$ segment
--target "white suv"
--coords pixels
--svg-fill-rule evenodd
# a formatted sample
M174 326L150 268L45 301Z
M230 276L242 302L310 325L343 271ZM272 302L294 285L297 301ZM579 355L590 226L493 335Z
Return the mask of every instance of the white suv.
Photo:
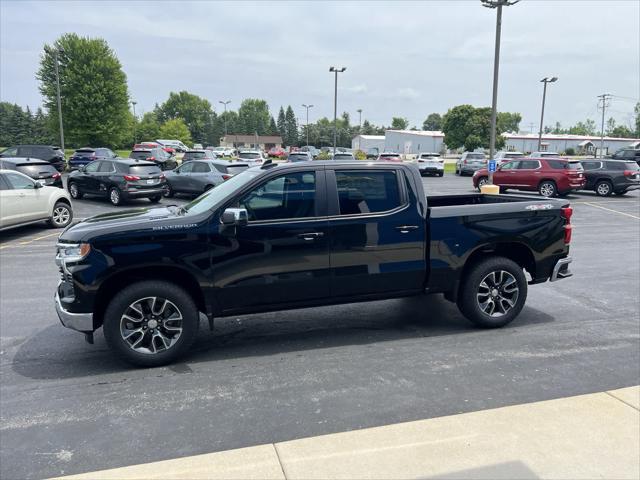
M37 222L46 221L52 228L64 228L71 223L73 216L71 201L68 193L64 189L44 185L19 172L11 170L0 170L0 202L2 206L0 210L0 230L3 230Z

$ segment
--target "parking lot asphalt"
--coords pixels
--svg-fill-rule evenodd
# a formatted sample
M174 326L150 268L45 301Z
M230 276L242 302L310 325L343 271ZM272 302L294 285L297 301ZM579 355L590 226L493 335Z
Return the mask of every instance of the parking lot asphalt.
M438 295L218 319L213 333L203 324L192 353L177 365L140 371L114 362L99 331L94 345L87 345L81 335L60 326L52 302L59 274L53 260L57 232L43 227L24 227L0 235L0 478L37 478L84 472L357 429L620 388L640 383L640 196L638 190L624 197L601 198L587 192L568 196L573 205L572 279L530 287L527 305L517 320L501 330L474 330L453 305ZM424 180L428 194L471 193L471 180L450 175ZM102 200L74 201L77 219L114 209ZM185 199L171 199L177 205Z

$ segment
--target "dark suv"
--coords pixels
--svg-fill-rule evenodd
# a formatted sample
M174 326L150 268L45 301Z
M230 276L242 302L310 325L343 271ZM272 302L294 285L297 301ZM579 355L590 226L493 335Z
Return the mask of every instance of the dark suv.
M60 173L50 163L43 160L26 158L2 158L0 161L0 169L9 170L14 170L22 173L28 176L37 182L45 186L53 186L63 188L62 177Z
M92 161L100 159L108 159L117 158L117 156L111 149L104 147L95 148L87 147L77 149L69 159L68 164L70 170L78 169L78 167L86 165Z
M73 199L80 199L86 194L107 197L113 205L120 205L123 201L134 198L148 198L151 202L156 203L160 201L166 185L165 177L158 166L151 162L119 158L111 160L96 160L70 174L68 180L68 189Z
M617 195L623 195L629 191L640 188L640 168L634 161L606 160L585 160L581 162L585 172L586 182L584 189L594 191L600 196L608 196L614 193Z
M620 160L635 161L640 166L640 149L624 148L626 149L621 149L617 151L613 154L611 158L615 160Z
M158 166L163 170L173 170L178 166L176 160L160 147L154 148L136 149L131 152L129 156L130 159L144 160L155 163Z
M10 147L0 152L0 157L10 158L10 157L33 158L43 160L53 165L57 171L62 172L65 168L65 161L64 152L59 147L43 145L20 145L16 146Z

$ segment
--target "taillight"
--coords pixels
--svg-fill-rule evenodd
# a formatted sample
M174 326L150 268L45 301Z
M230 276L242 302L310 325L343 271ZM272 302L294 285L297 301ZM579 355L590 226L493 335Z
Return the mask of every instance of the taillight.
M59 173L55 173L52 177L53 179L57 179L61 177L61 174Z
M467 164L468 163L466 159L462 162L465 164Z
M147 160L150 161L154 161L155 159L155 157L151 156L153 157L147 157Z
M231 178L231 175L225 174L222 175L223 180L225 180L225 181Z
M629 170L625 170L623 173L624 176L633 176L640 172L640 171Z
M136 181L140 180L140 177L133 175L124 175L125 182L126 181Z
M572 235L572 231L571 218L573 213L573 209L569 206L570 207L565 207L561 208L561 214L563 218L564 218L566 222L564 226L564 241L565 245L569 245L571 241Z
M166 178L164 174L160 174L160 180L165 180Z

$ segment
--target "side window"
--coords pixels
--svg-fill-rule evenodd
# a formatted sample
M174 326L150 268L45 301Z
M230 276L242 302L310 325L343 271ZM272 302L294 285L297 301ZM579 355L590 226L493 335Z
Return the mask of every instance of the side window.
M624 162L606 162L606 165L609 170L622 171L626 169L626 166Z
M534 160L527 160L523 161L519 161L519 169L524 170L530 170L537 169L540 165L538 161Z
M7 182L5 179L5 176L0 174L0 191L4 190L8 190L12 188L11 187Z
M114 171L113 164L110 162L106 161L102 161L99 166L98 168L98 172L103 173L109 173Z
M85 169L85 172L90 173L96 173L103 162L97 161L93 161L89 163L88 163Z
M240 199L239 205L247 210L250 221L270 220L294 218L304 218L316 216L316 176L314 171L308 172L296 172L274 178L261 185Z
M6 149L6 150L2 152L2 156L9 157L14 157L18 156L18 149L17 147L13 147L13 148Z
M195 173L209 173L210 171L209 165L206 163L201 162L197 162L193 164L193 168L192 172Z
M397 172L393 170L386 171L335 171L338 191L340 215L362 214L389 211L402 205Z
M518 168L518 166L519 162L515 161L510 161L502 164L501 170L513 170Z
M218 164L213 164L214 168L219 172L225 174L227 173L227 169L226 166Z
M587 171L590 170L595 170L599 168L600 168L600 162L590 161L583 161L585 162L581 162L583 166L583 169Z
M8 173L5 178L6 178L13 189L35 189L35 184L31 179L19 174L13 173Z
M193 170L194 164L193 162L189 162L184 164L180 167L179 172L184 174L185 173L191 173Z

